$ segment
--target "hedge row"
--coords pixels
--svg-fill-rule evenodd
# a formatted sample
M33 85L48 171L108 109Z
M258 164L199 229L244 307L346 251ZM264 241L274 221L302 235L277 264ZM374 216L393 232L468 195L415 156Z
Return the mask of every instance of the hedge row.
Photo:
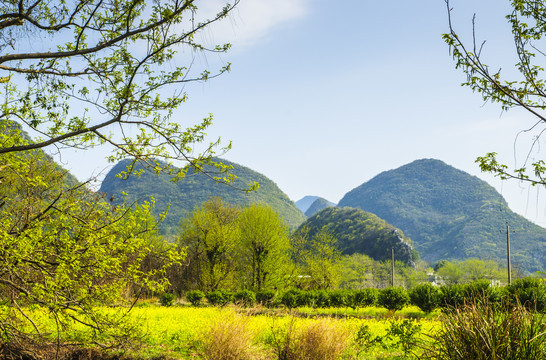
M407 305L415 305L425 312L430 312L439 307L448 308L454 308L472 302L485 300L492 304L499 304L510 305L518 302L534 311L541 312L546 312L546 284L537 278L525 278L514 281L512 285L504 287L491 287L488 281L479 281L467 284L436 287L429 283L421 284L409 290L397 288L350 290L327 290L307 291L296 289L292 289L278 294L270 290L261 291L256 293L248 290L233 292L218 290L206 293L199 291L189 291L186 295L187 300L194 305L199 305L206 298L209 304L222 306L232 302L242 306L251 306L257 303L269 307L283 306L289 308L293 308L305 306L322 308L329 307L349 307L354 309L373 305L383 307L392 310L399 310Z

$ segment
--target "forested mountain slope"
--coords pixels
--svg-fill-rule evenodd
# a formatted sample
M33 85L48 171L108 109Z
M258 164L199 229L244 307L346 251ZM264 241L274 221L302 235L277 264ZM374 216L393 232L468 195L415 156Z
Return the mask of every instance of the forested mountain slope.
M246 206L251 203L261 203L269 205L276 210L291 227L296 227L305 220L305 216L296 206L278 187L275 183L263 175L243 166L221 159L224 164L234 166L230 172L238 176L232 187L217 183L202 174L188 173L188 175L178 182L172 182L170 176L164 174L156 175L153 171L145 170L140 177L132 176L125 180L119 179L116 175L125 170L130 160L121 161L112 168L103 181L100 189L107 197L114 196L114 203L120 203L124 201L128 203L148 201L152 195L156 202L156 213L164 211L169 207L167 215L161 227L164 233L175 233L182 218L213 196L221 197L224 201L234 205ZM248 184L253 182L258 182L260 186L258 190L247 193L236 188L246 188Z
M314 214L327 207L335 206L336 205L327 200L323 198L319 197L310 205L308 209L304 212L307 217L310 217L314 215Z
M375 215L356 208L347 208L327 207L312 216L297 229L296 234L308 233L310 239L319 231L324 229L333 235L337 240L337 247L345 254L350 255L356 253L364 254L375 260L382 261L391 259L391 249L395 248L395 259L401 261L413 267L416 255L412 248L411 241L401 231Z
M530 272L546 269L546 229L540 227L511 211L502 196L492 187L482 180L434 159L422 159L393 170L384 172L347 193L340 201L339 206L354 207L373 213L404 231L412 240L415 248L423 259L433 263L439 260L460 260L471 258L491 259L505 261L506 257L506 223L511 227L512 257L513 263Z

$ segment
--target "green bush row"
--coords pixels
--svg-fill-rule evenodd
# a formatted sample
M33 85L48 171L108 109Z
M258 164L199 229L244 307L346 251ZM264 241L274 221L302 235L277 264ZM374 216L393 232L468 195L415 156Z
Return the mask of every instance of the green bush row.
M520 304L532 311L546 313L546 284L538 278L525 278L514 281L511 285L504 287L492 287L488 281L478 281L467 284L443 286L438 287L428 283L420 284L409 290L401 288L393 288L377 289L369 288L358 290L320 290L308 291L296 289L291 289L277 294L273 291L266 290L255 293L249 290L234 292L219 290L204 293L200 291L189 291L186 295L187 300L194 305L199 305L205 297L209 304L223 306L229 303L233 303L245 306L251 306L257 303L269 307L283 306L289 308L293 308L306 306L318 308L333 307L349 307L354 309L373 305L383 307L392 310L399 310L407 305L415 305L425 312L430 312L438 308L454 308L486 299L489 303L509 305Z

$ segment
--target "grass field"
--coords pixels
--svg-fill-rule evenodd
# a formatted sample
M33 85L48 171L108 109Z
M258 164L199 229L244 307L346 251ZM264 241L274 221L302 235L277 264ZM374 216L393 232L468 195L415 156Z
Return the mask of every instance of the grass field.
M176 359L204 359L208 358L221 359L223 354L210 354L215 345L226 348L236 346L243 348L245 355L236 355L233 359L266 359L276 360L288 341L301 347L309 336L314 337L312 348L317 348L322 345L335 344L343 347L340 359L405 359L416 358L406 355L419 349L412 347L413 342L423 338L440 326L434 314L427 316L414 307L408 307L398 312L394 316L382 308L370 307L355 310L342 308L330 308L324 309L302 308L288 310L278 309L274 310L258 307L248 309L232 306L222 307L194 307L183 305L163 307L150 303L142 303L129 312L129 322L140 339L139 345L128 350L130 354L143 358L157 358L163 356ZM74 342L88 342L94 335L90 330L73 323L73 328L64 340ZM41 318L41 326L45 329L53 329L56 323L44 312ZM121 312L124 310L104 308L103 312Z

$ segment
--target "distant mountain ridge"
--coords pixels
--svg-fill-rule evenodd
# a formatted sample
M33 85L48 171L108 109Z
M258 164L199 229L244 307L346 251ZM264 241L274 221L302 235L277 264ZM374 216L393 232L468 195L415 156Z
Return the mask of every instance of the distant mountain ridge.
M245 206L251 203L261 203L269 205L278 212L291 227L296 227L307 218L286 195L278 187L275 183L265 176L238 164L222 159L215 159L233 167L230 172L238 177L233 185L240 188L244 188L250 183L257 181L261 186L258 190L246 193L231 186L217 183L204 175L190 172L182 179L177 182L172 182L170 176L165 174L156 175L153 171L139 167L144 170L140 177L132 176L125 180L115 177L119 173L125 170L131 160L122 160L111 169L102 182L100 190L108 197L114 196L114 203L121 203L125 201L129 204L136 201L141 202L149 200L152 195L156 203L155 210L157 214L164 211L168 208L167 216L161 226L164 232L171 233L176 231L181 220L211 197L216 196L233 205Z
M546 268L546 229L540 227L511 211L506 202L498 192L486 182L448 165L439 160L429 159L421 159L393 170L383 172L367 182L348 192L339 203L339 207L354 207L373 213L404 231L410 238L423 259L433 263L439 260L461 260L474 257L502 261L506 260L506 235L501 233L508 223L513 231L512 238L512 261L523 269L532 272Z
M308 217L312 216L316 213L325 208L330 207L337 206L326 199L318 197L314 202L313 202L305 212L304 214Z

